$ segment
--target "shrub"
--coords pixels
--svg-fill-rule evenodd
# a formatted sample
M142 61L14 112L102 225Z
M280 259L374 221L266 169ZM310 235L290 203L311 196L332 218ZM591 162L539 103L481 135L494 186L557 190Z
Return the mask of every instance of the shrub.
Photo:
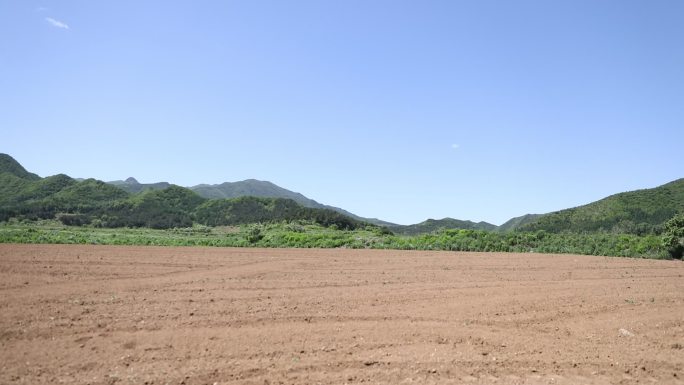
M89 216L83 214L61 213L57 215L57 219L63 224L69 226L81 226L89 224L91 220Z
M670 256L675 259L682 259L684 255L684 214L679 214L667 221L665 225L662 237L663 246L666 247Z
M260 241L264 236L262 233L262 226L257 224L258 225L253 225L249 226L247 230L246 239L250 244L254 244Z

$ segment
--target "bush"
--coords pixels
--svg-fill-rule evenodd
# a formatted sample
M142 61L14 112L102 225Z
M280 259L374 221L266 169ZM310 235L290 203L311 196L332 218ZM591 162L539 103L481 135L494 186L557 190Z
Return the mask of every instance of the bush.
M285 229L288 231L297 233L301 233L305 232L305 227L300 224L295 222L291 222L285 226Z
M249 226L248 231L247 229L246 239L250 244L254 244L260 241L264 236L262 233L262 226L260 225L251 225L253 226Z
M672 258L681 260L684 255L684 214L679 214L667 221L665 225L662 237L663 246L666 247L669 254Z
M89 216L83 214L61 213L57 215L57 219L63 224L69 226L81 226L89 224L91 220Z

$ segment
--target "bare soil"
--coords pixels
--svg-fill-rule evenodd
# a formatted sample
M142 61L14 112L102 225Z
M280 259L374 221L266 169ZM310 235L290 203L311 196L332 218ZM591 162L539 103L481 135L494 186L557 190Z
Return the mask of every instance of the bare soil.
M637 383L684 384L684 262L564 255L339 250L123 247L44 245L0 245L0 383L181 384L332 384L354 383L595 384Z

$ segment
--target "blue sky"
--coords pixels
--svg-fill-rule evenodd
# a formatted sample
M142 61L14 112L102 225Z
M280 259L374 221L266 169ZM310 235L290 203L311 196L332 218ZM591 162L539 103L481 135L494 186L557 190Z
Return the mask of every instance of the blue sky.
M134 176L141 182L169 181L184 186L255 178L270 181L311 198L362 215L404 224L446 216L500 224L514 216L552 211L587 203L617 192L655 186L683 177L684 109L684 2L676 0L458 1L69 1L1 0L0 7L0 151L12 155L28 169L42 176L57 174L112 180Z

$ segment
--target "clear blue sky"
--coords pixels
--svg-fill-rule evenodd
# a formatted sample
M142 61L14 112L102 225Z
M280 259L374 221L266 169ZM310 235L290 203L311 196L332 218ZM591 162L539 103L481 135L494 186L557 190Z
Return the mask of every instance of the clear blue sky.
M514 216L552 211L587 203L617 192L659 185L684 176L684 0L438 1L140 1L0 0L0 151L12 155L28 169L42 176L60 173L109 181L134 176L141 182L169 181L184 186L255 178L270 181L311 198L365 216L405 224L447 216L499 224Z

